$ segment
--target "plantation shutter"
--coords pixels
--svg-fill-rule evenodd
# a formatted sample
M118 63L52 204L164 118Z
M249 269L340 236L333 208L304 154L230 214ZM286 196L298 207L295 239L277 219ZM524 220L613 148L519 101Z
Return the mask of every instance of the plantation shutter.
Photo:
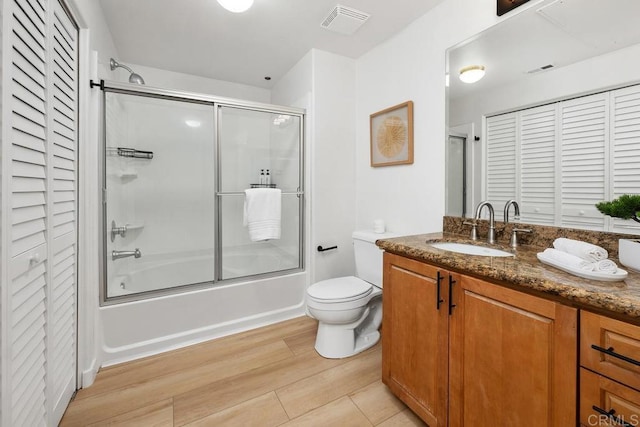
M612 170L611 191L609 199L617 198L624 194L640 194L640 86L636 85L611 92L611 129L610 146ZM615 218L613 222L612 231L637 234L640 232L640 224L631 220L623 220Z
M2 37L8 39L9 49L2 51L2 180L2 276L3 288L0 303L2 319L1 333L2 381L0 391L0 424L10 426L57 425L75 389L76 383L76 220L77 74L77 30L59 3L51 0L5 0L2 4L3 24Z
M508 200L517 198L516 189L517 166L516 162L517 142L517 118L516 113L510 113L486 118L486 162L487 166L486 173L486 197L496 209L496 219L502 219L502 209L497 208L505 205Z
M521 220L528 223L550 225L554 225L555 221L556 195L556 149L557 103L524 110L520 114L520 182L521 186L520 195L520 202Z
M605 190L608 180L608 154L605 149L608 136L608 94L603 93L560 102L561 154L561 182L562 210L561 225L567 227L576 227L586 229L605 230L605 218L595 207L596 203L608 199Z

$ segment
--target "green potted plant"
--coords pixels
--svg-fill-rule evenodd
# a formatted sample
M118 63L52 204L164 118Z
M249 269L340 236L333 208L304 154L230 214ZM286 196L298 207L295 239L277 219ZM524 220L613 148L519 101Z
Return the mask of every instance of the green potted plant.
M606 215L617 218L626 219L631 219L640 223L640 195L623 195L609 202L600 202L595 205L600 212ZM620 263L624 266L636 271L640 272L640 240L632 238L627 239L619 239L618 255Z
M606 215L617 218L626 219L631 219L637 222L640 222L640 195L629 195L625 194L614 200L607 202L600 202L595 205L600 212Z

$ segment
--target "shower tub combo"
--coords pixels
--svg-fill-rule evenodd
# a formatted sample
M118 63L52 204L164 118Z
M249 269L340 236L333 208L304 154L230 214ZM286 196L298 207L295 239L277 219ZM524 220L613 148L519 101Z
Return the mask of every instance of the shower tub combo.
M102 365L109 365L304 314L304 293L307 283L303 262L304 197L303 168L303 110L104 81L103 209L101 306L100 311L103 334ZM245 189L254 187L279 188L281 196L280 239L252 241L243 222ZM272 180L267 184L261 178L266 170Z

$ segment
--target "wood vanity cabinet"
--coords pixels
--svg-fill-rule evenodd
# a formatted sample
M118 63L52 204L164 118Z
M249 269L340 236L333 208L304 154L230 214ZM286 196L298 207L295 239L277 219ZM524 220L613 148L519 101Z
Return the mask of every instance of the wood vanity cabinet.
M580 423L585 426L640 426L640 327L586 311L581 311L580 340Z
M383 382L430 426L463 426L472 427L495 426L567 426L576 424L577 310L561 304L386 252L384 256L383 330ZM438 281L440 285L440 303L438 308Z
M447 306L450 276L454 281L457 276L424 263L391 254L384 253L383 290L382 358L382 379L392 392L397 396L431 427L447 425L449 315Z

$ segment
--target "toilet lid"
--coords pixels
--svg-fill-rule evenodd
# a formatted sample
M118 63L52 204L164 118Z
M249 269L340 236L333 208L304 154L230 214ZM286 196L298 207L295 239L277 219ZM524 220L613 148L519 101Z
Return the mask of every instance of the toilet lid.
M354 276L350 276L330 279L316 283L308 288L307 294L316 300L333 301L348 301L363 298L369 295L373 290L373 286L367 282Z

